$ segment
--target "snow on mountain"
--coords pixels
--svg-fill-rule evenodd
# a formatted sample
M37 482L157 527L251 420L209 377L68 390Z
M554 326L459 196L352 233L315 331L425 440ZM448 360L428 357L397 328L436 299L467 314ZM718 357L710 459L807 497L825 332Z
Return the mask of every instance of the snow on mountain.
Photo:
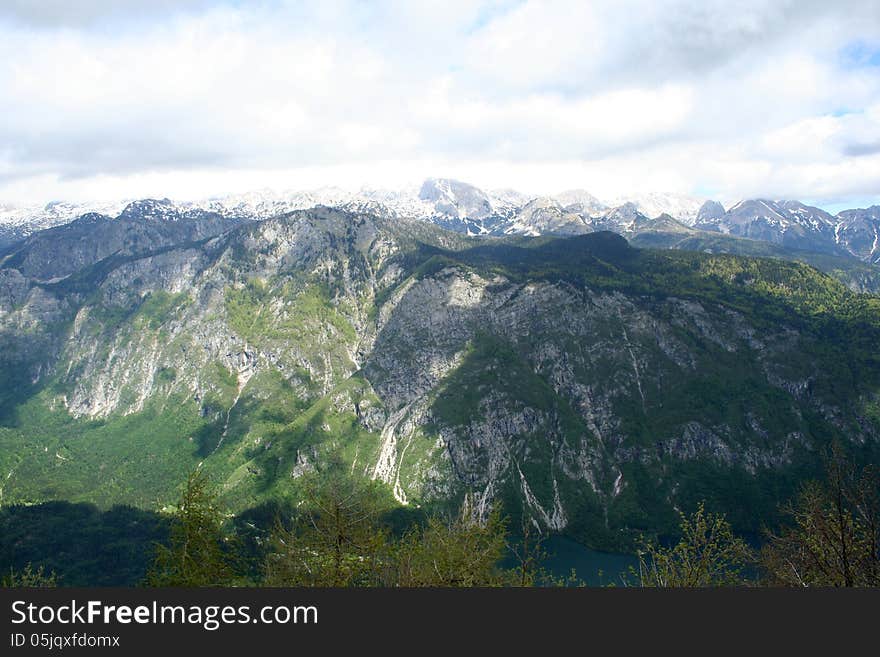
M336 187L326 187L313 190L293 192L282 192L271 190L262 190L211 198L201 202L186 203L186 205L200 206L223 215L255 220L266 219L297 210L323 205L334 207L342 205L352 200L355 194Z
M638 225L646 223L649 219L647 215L641 211L638 205L633 202L626 202L618 206L611 208L601 215L593 220L593 224L596 230L609 230L623 234L632 232L636 229Z
M744 199L727 210L719 203L676 193L653 193L625 196L608 205L583 189L568 190L551 196L530 197L509 189L487 191L468 183L446 178L431 178L418 185L394 189L364 187L356 191L327 187L304 191L260 190L199 200L175 201L155 200L72 203L56 201L43 206L17 206L0 203L0 249L37 231L67 223L90 212L113 218L126 214L149 220L178 220L203 216L206 212L237 220L261 220L320 205L352 211L427 221L453 231L475 235L568 235L606 229L629 236L643 231L678 232L688 227L770 242L792 248L853 257L880 264L880 206L845 211L833 216L819 208L791 200Z
M538 197L525 204L516 214L509 225L504 230L504 234L518 234L532 236L547 234L570 235L587 233L593 231L588 222L589 217L575 211L571 211L563 207L557 199L548 197Z
M847 210L841 212L836 216L839 222L835 227L835 242L846 247L849 252L867 262L880 264L880 206L876 205L868 208Z
M793 217L798 224L817 232L827 232L828 228L834 226L836 222L833 216L821 209L816 207L806 205L798 201L786 200L776 202L777 207L788 213L788 216Z
M120 201L75 203L59 201L54 201L44 205L37 205L17 206L9 204L0 204L0 226L25 228L28 232L32 232L69 222L83 214L96 213L116 217L130 201L122 200Z
M17 206L10 204L0 204L0 248L4 247L25 238L38 231L69 223L84 214L98 214L110 216L117 216L126 205L127 201L76 203L54 201L44 205L35 205Z
M373 206L392 215L426 220L449 229L470 234L527 234L584 232L590 224L589 218L609 212L609 206L583 189L568 190L550 197L530 197L509 189L486 191L468 183L446 178L433 178L423 182L421 186L394 190L365 187L355 192L333 187L304 191L287 191L261 190L194 201L175 202L180 209L198 208L236 218L260 220L297 210L322 205L355 209ZM126 201L108 204L72 204L54 203L42 208L0 208L0 224L28 226L28 232L68 222L86 212L96 212L114 217L124 209ZM633 198L632 202L636 209L648 218L666 213L686 223L692 223L700 206L694 198L674 194L651 194ZM625 205L626 201L611 206Z
M805 205L797 201L776 201L761 199L742 200L734 205L721 217L717 220L719 225L730 230L722 232L736 232L738 228L748 227L758 222L785 231L797 227L807 231L820 233L825 231L834 224L833 217L821 209Z
M493 210L490 199L483 191L472 185L449 179L428 179L423 184L419 192L419 198L432 203L438 212L459 218L483 219L491 215Z
M298 210L322 205L357 211L373 211L402 217L426 220L450 229L471 234L485 234L497 232L498 223L509 218L528 200L513 190L502 190L488 193L472 185L451 179L428 179L420 186L392 189L364 187L357 191L347 191L333 186L309 191L281 192L266 190L211 199L202 206L221 214L259 220Z
M522 207L532 198L515 190L509 189L502 189L498 190L489 190L487 194L493 207L497 212L508 213Z
M572 208L577 211L592 216L596 216L607 210L609 207L587 191L579 189L565 191L554 195L553 197L563 208Z
M748 199L736 203L722 215L713 217L702 216L697 225L700 229L714 231L741 237L761 240L793 248L835 254L843 253L835 240L835 225L838 221L825 211L798 201L757 199Z
M698 213L705 200L689 195L674 193L652 192L643 194L629 195L618 197L607 205L615 207L630 203L634 204L641 213L650 218L658 217L663 214L667 214L688 226L694 225Z
M713 200L707 200L700 208L695 219L694 226L698 227L703 224L711 224L724 216L726 211L722 204Z

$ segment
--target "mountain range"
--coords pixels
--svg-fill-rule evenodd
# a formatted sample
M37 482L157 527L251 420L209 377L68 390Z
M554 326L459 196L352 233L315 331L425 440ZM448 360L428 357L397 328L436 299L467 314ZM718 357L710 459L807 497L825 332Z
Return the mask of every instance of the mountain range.
M621 233L634 232L634 219L641 226L652 224L648 220L666 216L687 227L732 236L764 241L796 249L852 257L874 263L880 261L880 207L846 210L834 215L797 201L743 200L726 210L718 201L704 201L686 195L653 193L619 198L605 203L584 190L569 190L552 196L530 197L511 190L485 191L466 183L449 179L427 179L420 187L395 191L364 188L355 193L338 188L324 188L303 192L281 193L267 190L197 201L178 202L158 201L162 206L182 212L199 209L234 218L261 220L296 210L320 206L354 209L373 206L380 212L429 221L448 229L469 234L496 235L580 234L598 229L610 229ZM83 214L95 213L115 217L125 209L129 202L81 203L52 202L45 206L0 206L1 247L39 230L70 222Z
M693 215L694 227L668 214L648 218L632 200L610 209L583 191L536 199L433 179L414 193L351 195L331 191L292 199L259 194L202 204L136 200L111 217L95 211L9 243L0 258L0 503L56 499L165 509L192 468L205 467L234 511L280 497L296 503L300 478L334 460L353 474L384 482L403 508L455 508L465 500L478 512L500 503L510 515L525 514L544 531L564 531L595 547L623 549L642 531L674 532L678 510L703 501L726 514L739 531L757 532L804 478L818 471L822 450L837 439L862 461L877 462L880 442L880 297L854 291L856 273L867 287L874 270L867 231L878 221L870 209L835 218L797 203L751 201L728 209L703 204ZM800 262L813 258L835 277Z
M485 191L466 183L449 179L428 179L421 186L394 191L364 188L356 193L333 187L303 192L280 193L266 190L197 201L144 200L127 202L73 204L54 202L42 207L0 206L0 252L39 231L69 223L84 215L100 215L109 218L142 213L147 205L153 210L143 216L195 217L209 212L228 221L260 221L297 210L325 206L350 211L366 211L385 216L422 220L461 234L489 236L579 235L603 229L618 233L637 245L772 257L805 262L839 279L855 291L880 292L880 219L880 206L840 211L836 216L797 201L744 200L726 209L716 201L703 201L686 195L657 193L617 198L606 204L585 190L569 190L552 196L530 197L511 190Z

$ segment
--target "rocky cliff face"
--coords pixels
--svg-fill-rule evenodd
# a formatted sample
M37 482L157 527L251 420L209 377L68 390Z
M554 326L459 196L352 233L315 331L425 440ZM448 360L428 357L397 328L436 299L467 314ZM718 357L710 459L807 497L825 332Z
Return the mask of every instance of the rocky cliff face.
M0 258L26 259L34 244L20 244L29 235L42 242L37 251L46 253L46 238L66 242L60 252L69 252L75 267L146 244L172 244L189 229L202 231L189 237L193 241L217 234L241 222L269 219L302 209L331 207L350 213L366 213L392 218L417 219L461 234L489 236L567 236L607 229L653 247L767 256L809 263L855 290L875 293L880 289L878 208L846 210L833 217L821 209L790 200L743 200L726 210L719 203L671 193L653 193L617 198L608 206L584 190L571 190L548 197L528 197L511 190L486 191L453 179L428 179L420 186L392 189L363 188L356 193L332 187L300 192L259 191L197 201L141 200L125 204L120 202L76 204L53 202L44 207L18 208L0 204ZM97 242L74 243L86 234L80 229L57 230L37 239L40 230L72 223L79 216L84 223L102 220L105 232ZM134 224L141 224L142 237L131 244L125 236ZM170 235L156 232L175 224Z
M673 521L672 510L698 495L735 510L743 497L758 496L761 510L775 503L778 489L761 487L766 480L791 481L832 435L868 447L878 441L876 383L873 376L841 384L826 362L871 372L871 366L806 321L810 313L786 295L805 286L831 285L840 304L851 297L831 281L796 265L688 254L658 255L631 249L621 237L603 233L528 245L467 239L418 223L320 208L234 228L210 218L174 221L159 217L154 232L145 233L143 216L113 235L111 247L92 244L106 227L101 217L75 226L71 241L33 240L0 268L0 312L5 418L26 403L76 418L85 442L95 421L110 427L155 422L156 415L183 414L168 450L183 463L205 463L222 481L225 494L242 505L294 490L299 476L332 458L342 459L353 473L383 480L402 505L454 504L467 495L483 510L496 502L525 511L543 528L574 531L600 545L614 545L635 528L660 528ZM73 467L98 470L106 456L56 436L39 449L16 448L26 430L10 421L0 431L10 468L4 498L38 496L40 476L62 481ZM65 494L88 498L91 489L71 484ZM113 449L124 449L126 434L120 429ZM172 241L170 225L190 227ZM802 280L806 270L820 282Z
M200 210L180 211L168 201L138 201L127 206L116 219L93 213L83 215L71 223L37 232L9 249L3 256L3 264L35 280L58 280L112 256L119 258L137 256L190 242L197 242L219 234L241 223L239 220Z
M839 221L819 208L808 206L797 201L776 201L761 199L752 199L739 202L725 212L718 212L719 208L703 206L695 227L709 231L718 231L726 234L753 239L797 249L835 255L848 255L846 248L835 239L835 226Z
M875 205L865 209L845 210L838 215L841 221L835 228L835 238L838 243L844 245L854 255L867 262L880 265L880 206Z

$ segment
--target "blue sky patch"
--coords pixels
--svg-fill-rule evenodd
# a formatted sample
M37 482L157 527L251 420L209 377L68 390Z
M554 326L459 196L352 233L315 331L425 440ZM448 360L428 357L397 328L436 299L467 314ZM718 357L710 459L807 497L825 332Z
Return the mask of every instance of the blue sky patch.
M841 61L844 68L850 69L880 67L880 43L871 44L864 41L856 41L848 44L841 49Z

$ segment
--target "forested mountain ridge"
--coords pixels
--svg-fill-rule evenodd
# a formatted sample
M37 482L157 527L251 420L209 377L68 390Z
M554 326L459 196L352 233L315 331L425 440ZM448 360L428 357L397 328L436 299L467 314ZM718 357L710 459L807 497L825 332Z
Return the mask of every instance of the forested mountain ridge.
M705 498L743 530L755 530L804 474L815 471L818 451L837 437L863 459L876 458L880 424L880 372L876 352L880 330L880 300L858 294L804 264L729 255L636 249L614 233L598 232L567 238L473 238L397 217L316 207L257 222L221 222L217 217L143 218L109 254L81 247L100 240L106 221L82 222L66 258L60 241L33 237L6 256L0 268L0 341L2 364L0 431L3 502L58 499L159 508L171 501L189 469L200 463L217 478L233 508L242 509L274 496L296 498L299 478L329 458L342 460L351 472L385 482L401 505L455 506L466 496L482 509L499 500L512 512L524 508L545 530L566 531L596 546L621 546L639 529L664 530L676 524L674 509Z

